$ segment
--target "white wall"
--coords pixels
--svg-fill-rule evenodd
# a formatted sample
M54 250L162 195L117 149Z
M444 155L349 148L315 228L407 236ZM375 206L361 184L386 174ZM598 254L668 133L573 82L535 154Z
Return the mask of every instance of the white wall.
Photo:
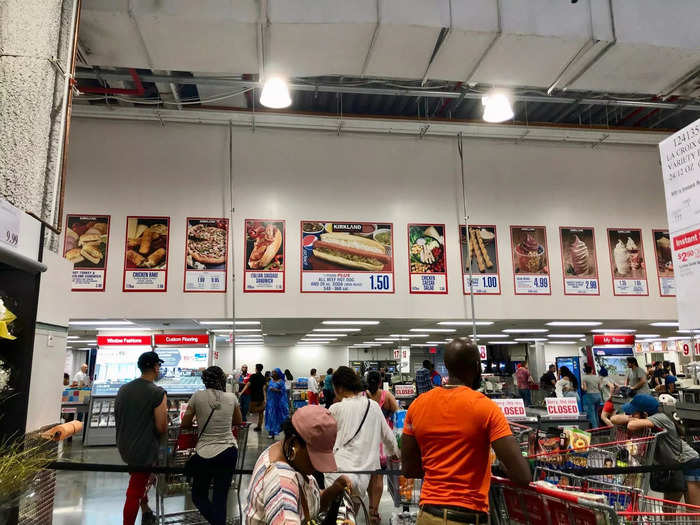
M60 416L61 399L63 388L63 371L65 359L66 332L52 329L40 328L35 332L34 349L27 415L26 431L32 431L46 425L58 423Z
M233 261L240 276L243 268L243 218L281 218L287 220L287 292L283 294L242 294L240 279L236 287L236 315L246 317L378 316L404 318L450 318L466 316L470 307L462 291L456 226L463 215L456 148L454 139L336 134L295 130L233 130L233 163L235 198ZM502 296L477 296L476 309L478 318L543 318L676 319L675 298L659 298L651 229L667 227L657 148L525 143L519 144L473 139L464 144L471 222L498 225ZM230 315L231 299L227 294L183 294L182 289L186 216L227 216L228 177L227 128L215 126L93 120L76 118L73 122L66 199L66 213L111 213L112 231L105 293L70 293L70 317L197 317ZM318 219L393 221L396 229L396 294L366 295L299 294L299 220ZM172 216L168 293L121 293L125 218L131 214ZM449 292L445 297L408 294L406 223L423 221L447 223ZM547 225L553 290L550 297L514 296L508 225ZM600 277L601 297L563 296L558 226L595 226ZM649 277L649 297L613 297L605 228L610 227L642 227Z
M570 357L572 356L583 357L579 349L586 344L582 342L581 345L555 345L544 343L545 351L545 356L546 366L552 364L556 364L556 357Z
M263 346L236 346L236 366L237 370L243 364L247 364L250 371L254 371L255 363L262 363L267 371L278 367L283 370L288 368L294 377L308 377L311 368L317 368L319 374L324 374L328 368L336 368L341 365L348 365L348 352L346 347L332 346L322 346L309 348L293 347L287 348ZM214 365L220 366L226 371L231 371L231 355L232 351L230 346L217 345L217 349L220 358L214 360Z

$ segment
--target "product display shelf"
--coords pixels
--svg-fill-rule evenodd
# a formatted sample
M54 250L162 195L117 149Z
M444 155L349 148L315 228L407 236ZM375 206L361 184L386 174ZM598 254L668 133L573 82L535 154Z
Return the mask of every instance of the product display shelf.
M308 380L305 378L299 378L292 383L291 396L291 409L290 413L292 413L298 409L308 404Z

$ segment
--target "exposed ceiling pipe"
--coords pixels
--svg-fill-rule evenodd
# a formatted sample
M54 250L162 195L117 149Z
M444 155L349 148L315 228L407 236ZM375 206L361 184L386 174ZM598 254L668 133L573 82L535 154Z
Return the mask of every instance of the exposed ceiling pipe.
M106 94L119 95L142 96L145 94L145 89L143 86L141 79L135 69L131 68L128 70L135 87L134 89L114 88L110 87L106 88L100 87L80 87L79 91L83 93Z
M396 96L445 98L456 99L461 98L481 100L483 93L476 91L458 91L400 88L388 87L376 88L343 84L304 83L291 81L288 86L290 90L297 91L339 93L349 93L367 95L383 95ZM579 98L575 97L534 95L516 92L512 94L514 102L526 102L567 104L578 101L583 104L616 106L634 108L657 108L675 110L682 106L684 110L700 112L700 104L692 104L684 105L670 102L629 100L614 98ZM144 82L176 82L180 84L228 86L235 89L258 88L262 86L259 81L240 80L228 78L206 77L164 76L149 74L141 74L140 79ZM113 80L128 80L129 74L105 71L97 72L90 70L81 70L76 73L76 78L83 78Z
M449 0L449 25L447 28L443 27L439 34L432 54L429 60L421 79L421 86L423 86L427 80L430 72L430 70L440 52L444 47L446 41L452 33L453 25L452 0Z
M258 62L258 80L262 82L264 75L265 58L266 46L266 37L268 30L268 26L269 22L267 12L267 0L259 0L259 17L256 29L256 33L257 38L256 42Z
M684 75L679 79L665 89L658 95L661 100L665 100L669 98L676 91L686 84L697 78L700 74L700 66L697 66L692 70Z
M656 128L662 123L673 117L674 117L680 114L683 110L683 106L678 109L669 112L665 115L659 118L648 127L652 128Z
M366 71L373 54L380 29L382 21L381 10L381 0L376 0L376 23L370 41L369 45L362 67L360 75L362 77L366 76Z

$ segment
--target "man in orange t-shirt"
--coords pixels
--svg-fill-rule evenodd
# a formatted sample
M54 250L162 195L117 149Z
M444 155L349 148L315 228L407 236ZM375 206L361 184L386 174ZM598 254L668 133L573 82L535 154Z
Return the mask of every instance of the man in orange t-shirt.
M527 485L531 479L529 465L522 456L519 447L501 410L492 400L476 390L481 384L481 366L479 352L475 345L463 339L455 339L446 348L444 359L449 375L449 381L445 388L434 389L418 397L408 409L402 441L402 468L404 476L423 479L417 525L434 525L454 523L484 524L488 522L488 494L490 486L491 465L489 452L491 447L514 482L520 485Z

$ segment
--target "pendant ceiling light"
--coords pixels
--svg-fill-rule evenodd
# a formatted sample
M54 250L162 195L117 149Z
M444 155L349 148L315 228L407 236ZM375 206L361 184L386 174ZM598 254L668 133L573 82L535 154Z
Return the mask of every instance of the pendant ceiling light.
M287 83L282 77L270 77L265 81L260 98L260 102L263 106L276 109L283 108L290 106L292 101L291 100Z
M511 103L509 98L503 91L490 91L489 93L482 97L482 103L484 107L483 116L483 120L487 122L498 123L512 119L514 115Z

